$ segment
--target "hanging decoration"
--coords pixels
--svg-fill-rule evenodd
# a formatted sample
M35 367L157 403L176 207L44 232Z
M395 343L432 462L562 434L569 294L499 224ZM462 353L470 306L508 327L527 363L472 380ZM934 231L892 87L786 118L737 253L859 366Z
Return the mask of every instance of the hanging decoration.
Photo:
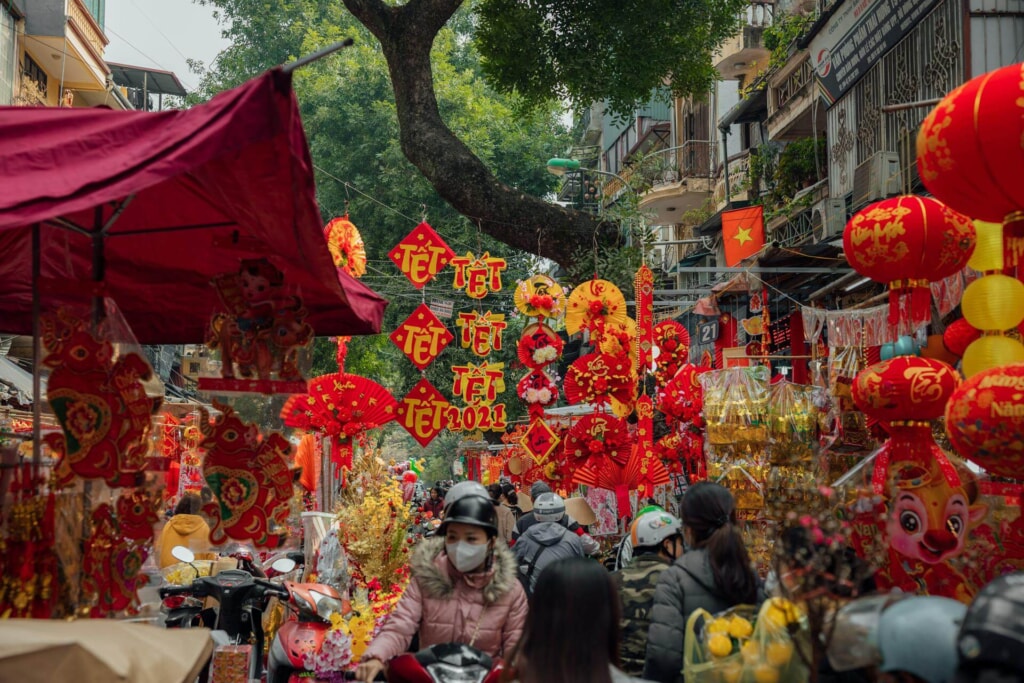
M955 450L964 458L982 467L991 475L1019 479L1024 478L1024 363L1016 363L981 371L968 378L952 395L945 409L946 431Z
M332 462L342 467L352 468L353 440L368 430L380 427L395 419L397 403L393 396L382 386L362 376L344 373L333 373L314 378L309 381L307 394L294 395L287 400L281 412L281 416L287 426L308 430L315 430L335 439L337 447L331 450Z
M545 420L537 418L532 420L529 427L523 436L520 443L528 455L538 464L543 465L555 451L561 440L559 436Z
M600 334L593 337L597 344L598 349L601 353L626 360L632 374L637 377L639 368L638 357L639 346L638 341L638 328L636 324L631 318L627 318L625 324L612 323L604 326Z
M632 441L625 420L603 413L595 413L579 419L569 430L564 441L564 451L569 461L577 466L599 462L602 458L607 458L618 464L623 466L628 462Z
M502 291L501 272L508 268L505 258L490 256L489 252L484 252L482 256L476 258L472 252L467 252L465 256L456 256L449 260L455 271L453 283L453 288L457 290L464 290L467 296L472 299L484 299L489 293Z
M495 403L499 394L505 392L504 371L504 363L492 363L486 361L478 364L470 363L460 366L452 366L453 378L452 394L467 404L463 407L451 406L448 412L448 428L453 431L471 431L475 430L494 431L504 431L507 427L507 416L505 403Z
M539 369L545 367L556 361L562 354L564 343L560 336L544 323L537 322L529 324L525 327L517 346L517 354L519 359L528 369Z
M653 300L654 278L653 271L644 263L638 270L634 280L636 311L636 326L637 330L635 358L635 365L638 377L642 380L653 367L655 340L653 314Z
M204 506L203 513L215 521L209 537L212 545L220 545L228 540L251 541L258 547L278 547L284 539L292 492L292 473L289 468L290 444L280 433L272 432L263 438L256 424L245 424L230 407L215 401L213 405L222 414L212 421L205 409L200 409L201 420L199 426L203 439L199 446L206 451L202 474L217 500Z
M843 238L845 254L850 264L859 274L888 285L890 290L889 325L898 325L901 319L900 298L903 294L911 295L909 318L912 323L927 323L930 319L931 290L930 283L951 276L964 268L973 251L976 239L975 227L970 220L933 198L905 195L876 202L856 213L847 224Z
M47 384L47 399L63 431L45 436L46 443L76 475L86 479L103 479L113 487L132 485L145 468L153 415L162 399L147 397L143 382L152 378L152 370L142 357L133 353L122 354L116 360L112 342L94 336L83 321L62 309L55 315L42 316L42 343L47 355L43 362L51 371Z
M221 377L199 377L198 388L203 391L222 392L296 393L304 391L304 380L298 366L299 349L309 345L314 337L314 330L305 320L307 313L299 296L284 294L284 274L266 259L242 260L239 272L216 276L212 282L227 313L216 313L212 318L206 342L209 349L221 351Z
M600 334L604 327L611 323L626 325L627 314L625 300L620 290L612 283L605 280L594 279L577 286L569 295L565 320L566 330L571 335L584 330Z
M931 421L941 416L949 399L960 383L959 373L940 361L912 356L900 356L868 367L859 374L853 383L853 398L859 409L871 418L879 421L891 437L876 458L872 485L879 496L886 491L892 462L914 462L928 465L933 456L938 459L939 467L952 486L959 486L959 478L950 462L934 444L931 428Z
M454 338L447 328L426 304L420 304L406 319L400 326L393 331L389 338L409 359L418 369L423 370L433 362Z
M653 418L654 410L652 398L644 394L636 402L637 423L636 430L636 440L627 465L627 473L631 473L635 469L638 497L645 498L653 496L655 486L669 483L671 480L661 460L654 455L653 429Z
M517 309L524 315L531 318L558 318L565 312L566 299L564 290L555 280L546 275L538 274L519 282L514 292L514 302Z
M396 411L399 423L421 446L426 447L449 423L450 404L445 398L425 377L418 381L397 406Z
M531 417L541 417L545 408L552 406L557 402L559 395L558 387L549 375L541 370L533 370L521 379L517 386L517 396L526 404Z
M974 260L975 266L985 269L982 277L970 283L963 294L961 305L964 318L970 326L980 331L979 336L968 344L963 352L962 367L965 376L969 378L982 371L1011 363L1024 362L1024 346L1019 339L1009 336L1006 331L1016 328L1024 322L1024 283L1001 272L1004 264L1003 253L997 249L992 249L992 243L996 241L1000 226L988 223L976 224L986 250Z
M1020 114L1021 81L1024 64L1015 64L980 75L950 92L927 116L921 126L917 141L917 159L919 175L928 191L957 211L980 220L1004 225L1003 243L1006 267L1017 268L1024 264L1024 190L1018 180L1024 173L1024 155L1020 143L1024 130L1024 122Z
M678 371L689 360L690 346L690 338L689 333L683 325L673 320L667 320L655 325L653 333L656 351L655 360L656 365L654 374L659 387L664 387L673 379Z
M85 542L82 564L82 597L92 605L88 615L92 618L104 618L131 608L137 605L138 590L148 583L149 577L140 571L148 555L145 544L125 537L119 529L117 519L111 506L107 504L100 504L92 513L92 533Z
M632 411L631 400L635 387L633 380L632 368L627 359L606 354L591 353L583 356L572 363L567 370L563 385L566 398L571 405L581 403L597 405L610 404L614 413L623 418Z
M504 314L496 314L489 311L481 313L474 311L460 312L455 323L461 328L460 344L463 349L469 348L477 357L488 357L492 351L501 351L503 347L502 334L507 327Z
M440 236L424 220L389 252L390 258L416 289L421 289L444 269L453 258L455 254Z
M56 497L52 489L45 491L43 478L33 476L31 464L15 466L7 500L5 526L0 532L0 613L6 618L26 618L43 619L52 618L61 596L61 586L56 545Z
M154 527L159 521L159 498L148 493L144 488L126 489L119 497L116 504L116 512L119 523L119 530L121 535L130 540L143 541L152 540Z
M362 278L366 271L367 260L364 243L358 229L349 219L348 212L341 217L332 219L324 228L324 236L334 263L336 267L354 278Z

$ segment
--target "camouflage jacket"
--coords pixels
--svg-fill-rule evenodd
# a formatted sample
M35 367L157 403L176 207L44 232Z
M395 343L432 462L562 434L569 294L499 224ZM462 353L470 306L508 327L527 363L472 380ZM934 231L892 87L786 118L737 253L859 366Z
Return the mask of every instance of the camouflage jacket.
M629 565L613 574L618 587L622 604L621 634L622 640L620 650L621 670L632 676L639 676L643 674L650 619L650 611L653 604L655 589L662 571L670 566L670 561L657 555L647 555L635 556Z

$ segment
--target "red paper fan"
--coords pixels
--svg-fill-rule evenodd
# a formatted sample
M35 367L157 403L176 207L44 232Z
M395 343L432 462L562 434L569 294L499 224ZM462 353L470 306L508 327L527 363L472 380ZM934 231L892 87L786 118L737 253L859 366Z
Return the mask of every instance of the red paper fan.
M581 459L588 463L608 457L621 465L625 465L629 458L631 441L626 423L621 419L607 414L597 413L584 417L573 425L566 436L564 450L570 462L577 461Z
M654 342L658 350L655 374L656 380L660 386L664 386L671 381L681 366L688 361L690 339L689 334L685 327L676 321L670 320L659 323L654 329Z
M683 365L672 379L659 394L659 400L658 409L668 417L678 422L699 422L701 413L703 391L698 377L710 369L690 364Z
M517 346L518 359L529 369L538 369L544 367L557 360L562 354L564 343L560 336L548 326L542 323L534 323L527 326L524 330Z
M563 386L566 397L570 404L589 403L597 405L610 403L613 398L625 405L631 403L632 395L631 367L627 359L606 354L591 353L578 358L567 370Z
M364 377L345 373L334 373L310 379L309 384L308 405L312 413L311 423L332 435L341 435L349 437L372 428L381 426L395 419L396 415L397 401L384 387Z
M659 458L655 456L654 452L645 448L642 443L636 443L633 448L629 460L624 469L624 477L631 485L635 483L635 487L642 498L650 497L653 493L654 486L670 483L671 479L668 472Z
M289 397L286 401L280 412L280 417L285 426L302 429L310 429L311 425L311 418L312 414L308 406L309 394L296 394Z

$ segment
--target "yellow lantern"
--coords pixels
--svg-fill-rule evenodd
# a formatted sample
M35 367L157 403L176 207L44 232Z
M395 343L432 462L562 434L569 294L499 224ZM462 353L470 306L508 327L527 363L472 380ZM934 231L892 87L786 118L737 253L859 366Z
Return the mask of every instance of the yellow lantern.
M986 222L975 220L974 224L976 229L977 240L974 252L968 262L968 266L981 273L1002 270L1004 265L1003 250L1003 224Z
M971 325L980 330L1001 331L1017 327L1024 318L1024 284L1015 278L999 274L994 274L977 279L969 285L963 295L962 306L964 317Z
M982 371L1014 363L1024 362L1024 344L1009 337L998 335L987 335L981 337L970 344L965 351L962 361L962 369L965 377L969 378Z

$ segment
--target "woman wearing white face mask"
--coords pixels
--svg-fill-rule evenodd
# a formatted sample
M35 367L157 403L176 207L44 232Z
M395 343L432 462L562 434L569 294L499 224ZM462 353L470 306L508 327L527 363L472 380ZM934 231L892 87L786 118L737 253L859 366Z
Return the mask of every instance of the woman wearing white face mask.
M519 640L527 616L527 597L517 578L516 561L510 550L502 543L495 543L497 529L495 508L489 498L471 494L449 504L438 536L424 540L416 549L410 562L412 579L391 615L364 654L356 675L358 680L371 681L390 659L405 652L418 631L420 648L451 642L468 644L493 656L508 657Z

